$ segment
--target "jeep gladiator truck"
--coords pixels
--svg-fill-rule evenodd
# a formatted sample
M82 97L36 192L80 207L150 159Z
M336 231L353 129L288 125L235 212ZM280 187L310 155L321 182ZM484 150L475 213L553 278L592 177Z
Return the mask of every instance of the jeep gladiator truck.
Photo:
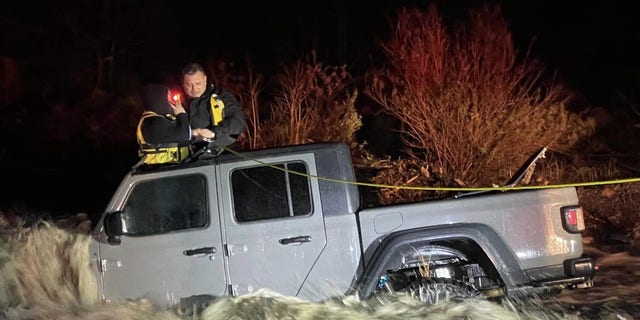
M134 168L123 179L93 231L90 248L91 264L97 277L101 297L106 302L145 298L160 306L189 305L207 299L245 294L264 288L286 295L316 301L338 296L356 294L364 300L380 293L413 292L432 286L493 297L526 294L539 289L591 287L594 268L593 259L583 256L582 232L584 223L575 188L571 187L487 193L455 198L360 209L360 197L349 148L342 143L319 143L250 151L243 153L224 153L216 157L179 164Z

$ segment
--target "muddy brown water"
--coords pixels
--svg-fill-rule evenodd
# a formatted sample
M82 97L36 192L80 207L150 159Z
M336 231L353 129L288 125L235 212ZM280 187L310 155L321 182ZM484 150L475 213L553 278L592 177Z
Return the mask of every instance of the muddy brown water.
M83 233L75 233L62 229L51 223L41 223L36 226L20 226L0 216L0 320L83 319L275 319L494 319L640 319L640 258L616 247L598 247L591 245L585 246L585 253L594 257L599 269L594 278L595 287L585 289L566 290L551 297L531 297L524 300L509 299L498 302L481 299L471 299L439 302L430 306L408 296L393 296L362 301L352 296L345 296L321 302L311 302L266 291L259 291L254 294L237 297L223 298L208 306L200 313L195 314L176 309L162 309L143 300L107 304L100 301L96 288L96 281L89 269L88 245L90 237ZM86 230L87 226L79 222L78 228Z

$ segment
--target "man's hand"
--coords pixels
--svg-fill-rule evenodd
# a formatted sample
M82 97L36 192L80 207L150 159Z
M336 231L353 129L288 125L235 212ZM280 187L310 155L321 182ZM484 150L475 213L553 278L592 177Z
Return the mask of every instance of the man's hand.
M215 136L214 132L208 129L204 128L195 128L197 129L192 129L192 136L197 140L195 141L203 140L208 141L212 140Z
M182 114L180 113L185 113L186 111L180 102L179 102L175 104L170 104L173 110L174 114L175 115Z

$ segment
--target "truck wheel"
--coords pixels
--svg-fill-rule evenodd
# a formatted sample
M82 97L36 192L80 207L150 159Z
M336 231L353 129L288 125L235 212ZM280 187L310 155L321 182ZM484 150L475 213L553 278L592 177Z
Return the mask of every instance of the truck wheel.
M448 283L432 281L423 281L410 286L406 291L408 294L424 303L433 304L441 302L461 299L482 297L481 293L472 287L461 284Z

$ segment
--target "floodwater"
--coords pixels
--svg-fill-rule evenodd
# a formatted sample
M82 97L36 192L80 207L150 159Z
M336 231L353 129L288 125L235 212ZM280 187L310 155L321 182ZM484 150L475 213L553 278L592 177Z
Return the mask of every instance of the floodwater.
M0 320L89 319L103 320L116 319L284 319L436 319L610 319L640 319L640 257L630 255L626 252L602 251L588 246L586 252L594 257L600 268L594 279L595 287L587 289L566 290L552 298L532 297L522 301L508 300L493 302L480 298L452 301L443 301L429 305L407 296L388 296L362 301L352 296L337 297L323 302L311 302L266 291L259 291L250 295L222 299L208 306L201 312L193 313L177 309L161 309L144 300L115 304L107 304L100 301L96 289L96 280L89 269L88 245L90 238L86 233L70 231L53 223L39 220L26 223L14 217L10 218L0 213ZM77 225L75 230L87 230L88 225Z

